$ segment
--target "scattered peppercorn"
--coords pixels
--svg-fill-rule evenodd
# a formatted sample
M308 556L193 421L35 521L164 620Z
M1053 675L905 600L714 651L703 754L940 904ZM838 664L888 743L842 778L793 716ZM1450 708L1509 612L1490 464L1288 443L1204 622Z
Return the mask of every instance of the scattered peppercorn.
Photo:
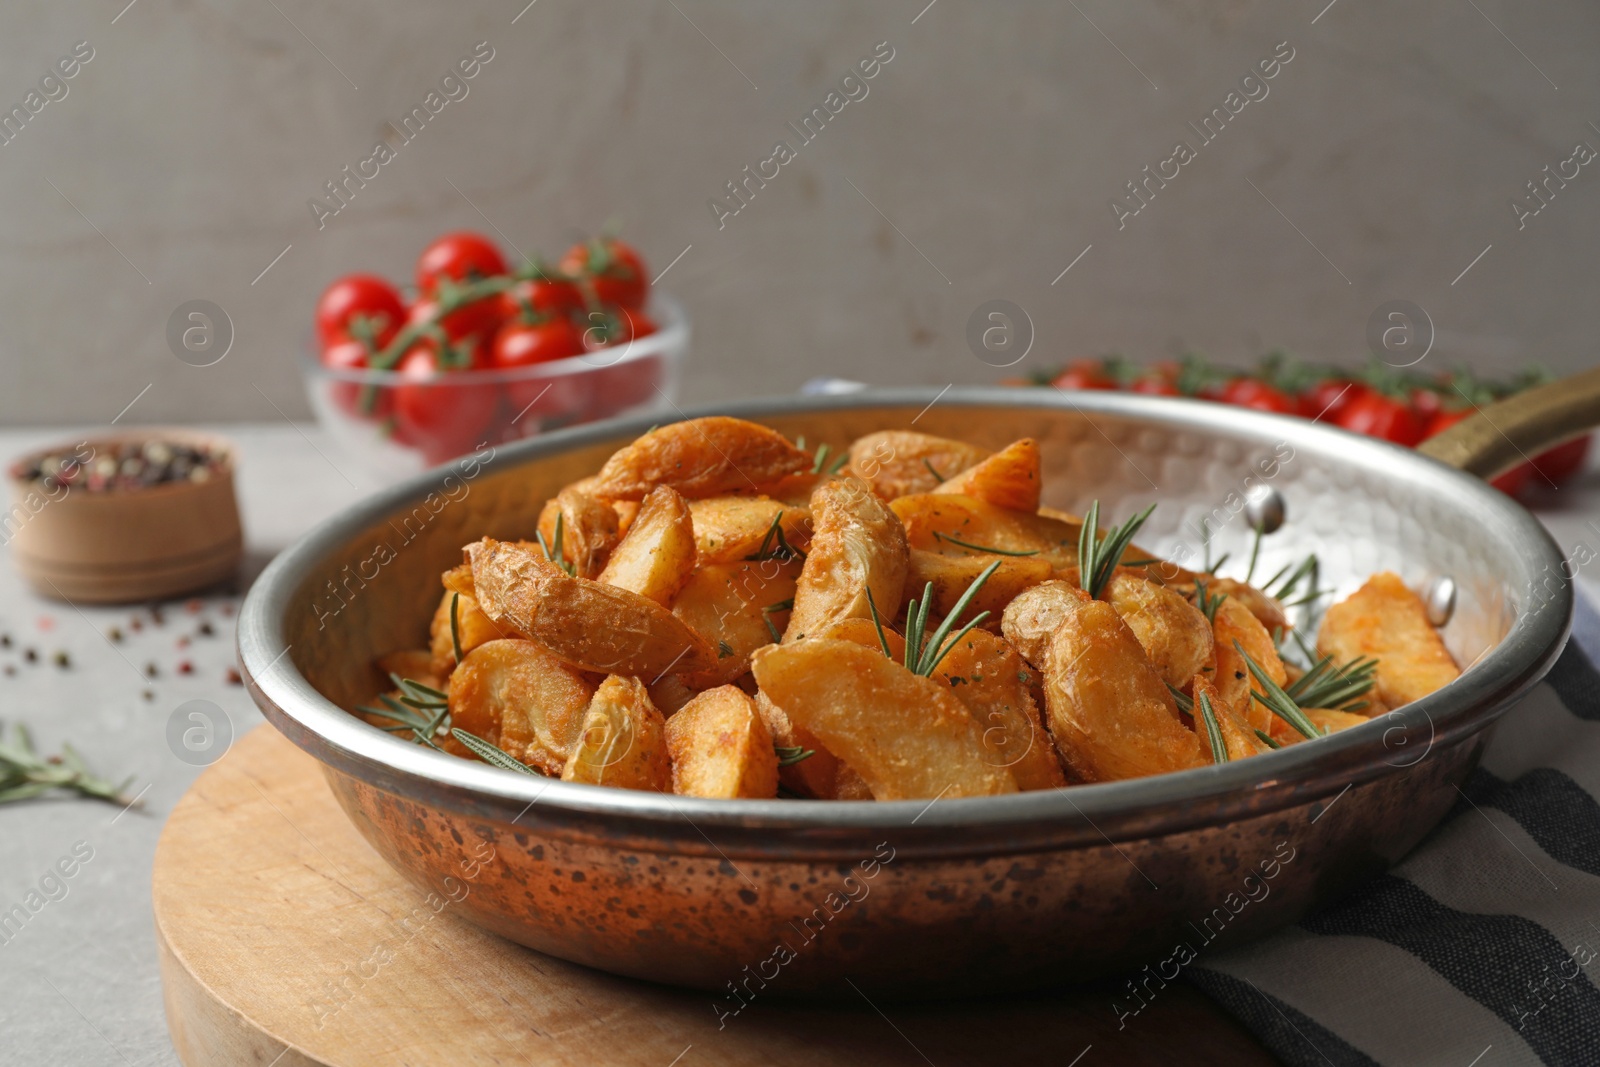
M143 627L142 621L139 618L135 617L130 622L130 629L135 632L142 631Z
M180 662L177 666L177 673L185 675L192 674L194 670L193 665L190 661L185 660Z
M69 654L63 650L58 650L54 655L53 660L56 666L65 669L71 666Z
M180 636L176 641L176 647L181 650L188 647L191 642L189 637L185 636Z
M11 648L13 643L10 634L0 635L0 647L7 648Z
M197 614L202 610L203 604L201 600L197 598L192 598L186 602L186 610L192 614Z
M159 676L159 670L157 666L153 661L146 664L145 670L145 674L149 677L153 678Z
M5 676L15 676L16 672L16 667L12 664L7 664L3 667Z
M215 635L215 628L209 620L205 620L200 623L196 632L201 636L209 637Z
M229 666L225 671L225 681L231 685L242 685L242 679L240 674L236 668Z
M142 691L143 699L147 701L153 701L155 697L154 691L147 689Z
M29 648L24 651L24 658L27 663L36 663L38 660L38 655L36 650L32 648Z
M150 610L151 619L156 626L160 626L164 625L165 617L162 609L158 606L153 605Z
M107 632L107 637L114 643L119 643L123 641L124 637L123 633L120 628L113 627Z

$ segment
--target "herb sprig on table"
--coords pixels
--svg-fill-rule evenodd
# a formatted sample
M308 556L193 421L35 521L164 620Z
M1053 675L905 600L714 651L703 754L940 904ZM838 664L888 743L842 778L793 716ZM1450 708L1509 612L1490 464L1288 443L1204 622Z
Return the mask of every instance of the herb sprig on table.
M60 756L40 756L28 727L17 723L8 739L0 729L0 803L33 799L56 789L72 790L82 796L131 807L138 801L127 797L123 793L134 780L132 776L120 783L97 777L88 769L79 753L69 744L63 743Z

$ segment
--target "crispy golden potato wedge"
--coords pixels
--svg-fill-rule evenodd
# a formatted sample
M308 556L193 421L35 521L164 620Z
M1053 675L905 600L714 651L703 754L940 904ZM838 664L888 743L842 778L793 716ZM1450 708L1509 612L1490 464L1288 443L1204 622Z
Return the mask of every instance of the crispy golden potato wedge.
M772 532L774 521L778 522L788 546L800 552L806 551L811 537L811 518L808 503L791 504L765 496L718 496L689 503L698 558L701 563L730 563L743 561L766 550L769 555L780 549Z
M1262 624L1269 634L1276 629L1290 629L1283 605L1276 599L1264 592L1244 582L1212 576L1201 576L1209 595L1226 595L1241 602ZM1193 581L1188 581L1177 589L1186 596L1193 596Z
M436 677L447 678L457 663L451 629L452 602L456 601L456 632L463 655L491 640L516 636L515 634L498 626L484 614L471 595L461 595L447 588L430 624L431 671ZM470 583L470 569L466 578Z
M778 784L778 760L771 735L749 696L730 684L702 692L665 723L666 741L672 765L672 791L679 795L709 798L775 798Z
M376 665L385 676L394 675L416 681L435 689L442 689L449 670L435 671L433 651L426 649L408 649L389 652L378 657Z
M1192 692L1195 700L1194 731L1200 736L1205 729L1200 720L1199 701L1202 694L1207 698L1216 718L1229 760L1236 760L1270 751L1271 747L1260 740L1254 731L1234 709L1222 697L1208 675L1196 674L1192 680ZM1201 754L1210 762L1212 755L1210 745L1202 737Z
M967 443L915 432L890 430L871 433L851 443L846 471L867 483L883 499L892 500L908 494L931 492L946 480L984 460L990 453Z
M495 639L476 647L451 673L448 699L452 725L498 746L512 756L550 775L559 775L575 744L595 687L535 642L516 639Z
M981 728L944 683L916 675L876 651L852 642L817 638L793 645L769 646L756 654L752 668L763 693L795 723L805 728L862 777L874 797L881 800L989 795L1017 791L1012 771L986 763Z
M837 779L843 764L810 732L794 724L783 710L773 703L766 694L758 691L754 698L756 708L777 747L812 752L810 757L778 768L779 780L784 787L803 796L815 799L837 799Z
M950 556L981 555L986 548L1011 557L1049 562L1052 567L1076 566L1079 526L1035 513L1004 509L969 496L950 493L927 493L901 496L890 505L905 527L908 544L914 548Z
M766 495L788 507L802 507L808 510L811 497L818 485L834 476L808 472L789 476L773 484L767 491Z
M1080 780L1092 782L1145 776L1202 765L1206 761L1196 735L1180 721L1172 697L1133 633L1110 604L1082 598L1081 592L1058 581L1036 587L1013 602L1004 619L1005 636L1044 674L1047 715L1053 737L1067 767Z
M1032 697L1033 670L1005 640L982 630L973 630L960 640L937 666L933 676L944 681L981 727L985 759L993 765L1010 768L1020 791L1066 786L1066 782L1053 744L1043 726L1040 710Z
M671 792L672 772L666 739L666 721L651 702L645 687L637 678L614 675L607 677L595 691L582 718L578 736L560 774L561 780L647 791Z
M552 552L556 551L557 519L561 520L560 556L573 565L576 576L592 579L598 576L619 540L619 520L617 512L607 503L574 486L568 486L545 504L538 522L539 533Z
M670 606L674 597L693 574L696 563L696 543L693 523L687 502L669 486L659 486L645 497L627 533L615 547L597 581L631 591L665 606Z
M1268 631L1243 602L1230 596L1217 607L1213 624L1215 655L1215 684L1222 698L1251 728L1269 730L1275 718L1265 705L1251 697L1251 692L1259 692L1261 688L1235 647L1236 641L1266 672L1279 687L1287 684L1287 672Z
M697 569L674 601L673 614L701 637L713 651L714 661L704 668L679 672L693 689L705 689L730 683L749 669L751 655L762 646L776 642L774 635L782 636L792 617L787 605L796 597L796 581L802 569L800 560L770 560L704 565Z
M1067 617L1077 611L1080 605L1092 599L1075 584L1056 579L1035 586L1016 596L1003 612L1002 631L1005 637L1030 664L1041 670L1049 652L1052 635L1064 624Z
M885 623L882 627L882 636L880 640L878 628L871 620L855 618L843 620L829 625L816 635L823 638L848 641L884 652L886 642L888 657L898 662L904 662L906 642L903 636Z
M663 715L669 718L687 704L697 693L677 674L664 674L654 681L647 683L647 691L652 702Z
M612 455L603 466L591 491L607 500L640 500L657 485L668 485L689 500L729 494L758 493L788 476L809 470L813 460L776 431L749 421L723 416L712 416L669 424L647 433Z
M1383 572L1370 578L1359 590L1343 601L1328 607L1318 635L1318 651L1341 663L1368 656L1378 658L1376 695L1387 708L1396 708L1435 691L1459 676L1460 672L1438 633L1428 621L1424 603L1395 573Z
M871 618L868 591L881 616L894 612L899 605L908 565L906 538L899 519L859 478L845 477L820 484L812 497L813 536L793 597L794 609L783 639L787 643L799 641L845 618Z
M1012 599L1029 588L1051 578L1055 570L1048 561L1035 557L1012 557L983 554L946 555L912 547L909 552L908 571L902 595L902 607L913 598L921 599L929 582L933 583L933 612L942 618L951 612L962 595L987 566L997 561L1001 565L979 590L957 623L963 624L982 611L991 611L991 618L982 625L989 629L998 630L1000 616Z
M1039 511L1041 483L1041 457L1037 442L1030 438L1023 438L1009 445L937 486L933 491L937 493L966 495L1000 508L1031 513Z
M1197 608L1177 592L1119 568L1105 585L1102 597L1114 607L1140 642L1152 664L1166 683L1180 689L1189 682L1201 668L1214 661L1213 627Z
M872 800L876 799L865 779L847 764L840 763L835 782L835 788L831 800Z
M703 638L661 605L637 594L570 575L540 554L486 537L463 550L471 567L476 600L487 616L504 628L509 624L522 636L538 642L564 662L582 670L633 675L651 680L670 669L683 674L704 670L715 664L716 654Z

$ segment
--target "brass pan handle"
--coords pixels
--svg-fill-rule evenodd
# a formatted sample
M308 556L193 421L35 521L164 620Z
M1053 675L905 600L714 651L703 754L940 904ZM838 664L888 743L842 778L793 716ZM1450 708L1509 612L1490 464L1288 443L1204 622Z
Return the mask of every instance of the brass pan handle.
M1488 479L1500 475L1547 449L1600 427L1600 366L1578 374L1521 392L1491 405L1418 446L1420 452L1466 472Z

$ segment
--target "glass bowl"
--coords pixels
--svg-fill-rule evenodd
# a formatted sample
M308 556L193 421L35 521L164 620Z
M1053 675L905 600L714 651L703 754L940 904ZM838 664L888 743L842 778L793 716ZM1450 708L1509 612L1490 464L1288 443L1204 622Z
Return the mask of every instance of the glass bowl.
M392 370L333 368L322 365L308 349L303 368L308 395L320 425L372 475L390 482L482 448L536 436L560 428L622 415L672 410L691 334L688 320L679 302L656 292L645 310L659 328L646 336L565 359L509 370L453 371L428 379L410 379Z

